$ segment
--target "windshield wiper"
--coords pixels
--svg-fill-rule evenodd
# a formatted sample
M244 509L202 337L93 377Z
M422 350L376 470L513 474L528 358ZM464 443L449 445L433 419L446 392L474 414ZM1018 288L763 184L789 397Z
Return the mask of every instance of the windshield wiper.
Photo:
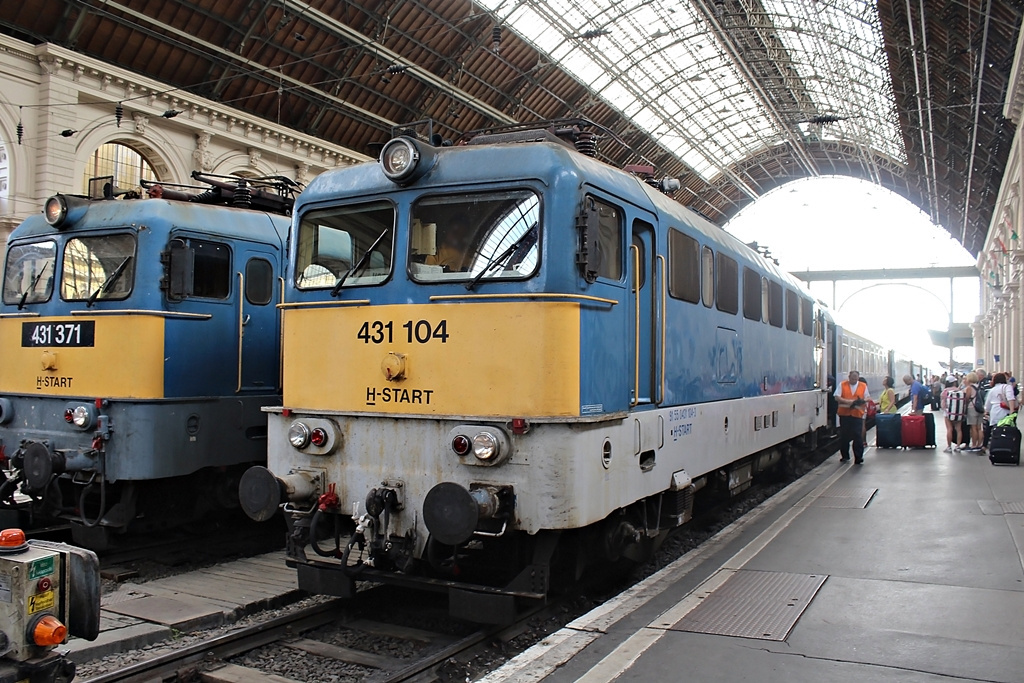
M391 229L386 227L382 232L354 265L340 277L338 281L329 294L333 297L338 296L344 283L349 276L361 270L368 262L371 254L383 238Z
M29 293L33 291L50 263L49 261L46 261L27 289L23 293L18 305L18 310L22 310L27 300Z
M471 291L483 276L496 267L501 265L520 249L528 250L537 242L537 236L536 232L538 224L535 222L517 241L512 244L497 256L491 259L478 274L471 279L466 285L466 289Z
M91 294L87 301L87 308L91 307L95 302L101 292L108 292L113 286L123 273L127 265L133 257L128 255L120 264L106 279L101 286Z

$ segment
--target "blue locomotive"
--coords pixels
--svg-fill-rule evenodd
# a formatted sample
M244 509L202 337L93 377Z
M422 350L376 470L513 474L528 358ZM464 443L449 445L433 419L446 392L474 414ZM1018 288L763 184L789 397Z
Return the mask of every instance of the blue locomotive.
M68 519L79 544L97 548L125 531L150 531L200 519L208 513L238 507L236 484L245 467L266 460L266 419L260 408L280 402L280 284L294 187L284 179L247 179L194 174L206 189L150 184L147 197L113 190L112 179L89 184L99 189L90 197L59 194L47 200L43 213L30 217L14 230L7 244L0 311L0 344L5 356L0 369L0 454L10 467L0 494L4 506L30 509L34 519Z
M542 598L557 578L573 579L588 563L612 563L645 558L667 531L690 518L695 493L705 486L733 492L744 490L758 473L779 463L792 447L811 445L827 422L827 354L823 313L799 283L727 233L664 195L677 182L610 167L593 157L594 135L584 124L568 122L550 127L494 132L455 146L436 146L407 134L386 143L377 162L330 171L313 180L296 202L286 283L283 404L269 411L269 468L253 467L242 477L241 504L254 519L266 518L283 503L290 526L288 550L302 589L350 596L357 580L408 582L448 592L453 613L477 619L506 619L518 598Z

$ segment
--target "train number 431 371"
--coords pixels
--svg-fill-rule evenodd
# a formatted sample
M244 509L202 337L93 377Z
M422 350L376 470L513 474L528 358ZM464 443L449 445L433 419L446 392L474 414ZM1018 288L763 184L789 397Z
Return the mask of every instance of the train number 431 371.
M397 332L398 338L408 343L414 342L423 344L433 341L448 342L447 319L443 319L435 324L428 320L408 321L398 327ZM396 330L394 321L367 321L362 324L357 334L357 338L368 344L391 343L395 341Z

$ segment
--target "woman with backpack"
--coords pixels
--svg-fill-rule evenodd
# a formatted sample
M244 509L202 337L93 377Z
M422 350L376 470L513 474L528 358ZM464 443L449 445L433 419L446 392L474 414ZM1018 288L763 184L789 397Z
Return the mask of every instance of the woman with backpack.
M947 445L944 452L949 453L955 450L960 451L958 435L967 406L966 396L964 390L957 386L956 380L951 377L946 380L946 386L941 393L940 400L940 407L944 414L946 427Z

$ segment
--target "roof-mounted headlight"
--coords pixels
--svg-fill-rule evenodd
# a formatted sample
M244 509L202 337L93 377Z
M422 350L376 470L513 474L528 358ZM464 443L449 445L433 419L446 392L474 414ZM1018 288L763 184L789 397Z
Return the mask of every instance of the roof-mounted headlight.
M59 194L46 199L43 212L45 219L51 226L59 228L68 223L76 221L85 213L88 205L88 199Z
M434 160L434 151L432 146L405 136L394 138L385 144L381 151L379 162L383 172L387 178L398 184L406 184L420 177L430 169Z

